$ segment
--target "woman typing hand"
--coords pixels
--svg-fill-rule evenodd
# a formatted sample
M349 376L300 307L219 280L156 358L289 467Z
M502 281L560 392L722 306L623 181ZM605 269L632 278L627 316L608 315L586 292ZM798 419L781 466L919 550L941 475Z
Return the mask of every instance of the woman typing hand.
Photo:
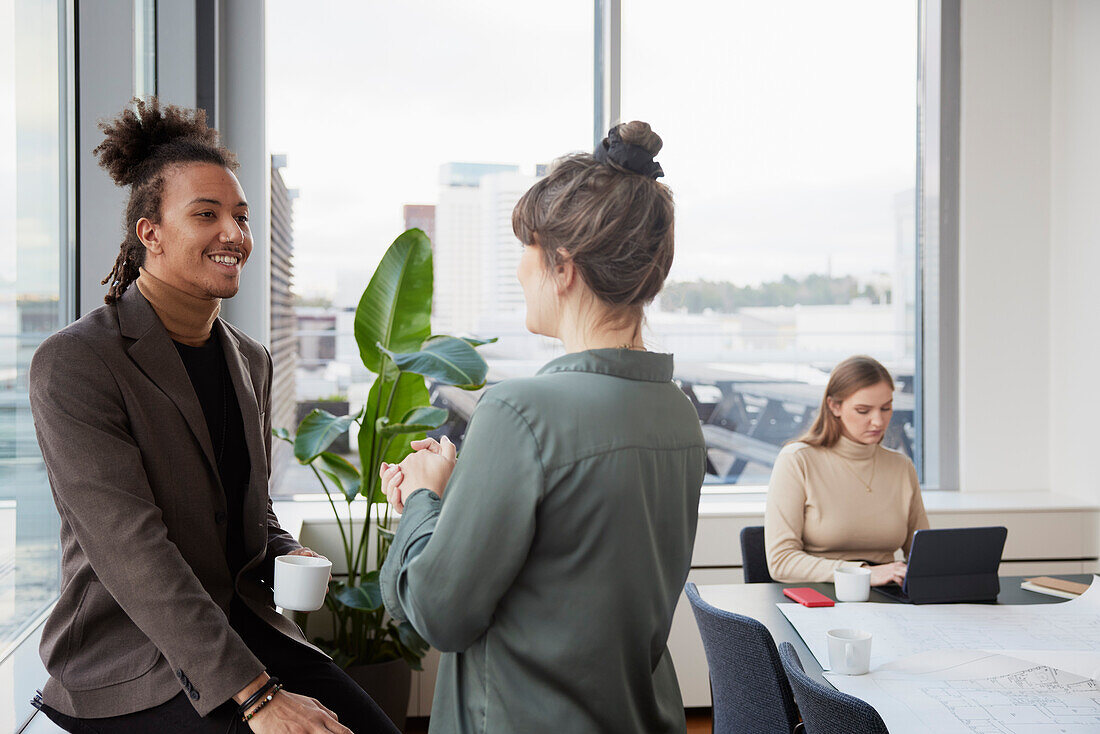
M897 561L890 563L870 566L871 575L870 582L870 586L881 586L893 583L900 585L904 583L905 577L907 570L907 565L903 562Z

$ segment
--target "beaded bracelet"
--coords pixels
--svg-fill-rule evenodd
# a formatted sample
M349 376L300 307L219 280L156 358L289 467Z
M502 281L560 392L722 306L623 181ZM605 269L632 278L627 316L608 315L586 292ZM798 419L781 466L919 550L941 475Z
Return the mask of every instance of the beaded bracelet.
M276 677L269 677L262 686L252 693L237 709L237 713L242 716L271 689L280 684L280 680Z
M274 698L275 694L282 690L282 684L276 684L267 696L261 699L252 711L242 716L242 721L246 723L252 718Z

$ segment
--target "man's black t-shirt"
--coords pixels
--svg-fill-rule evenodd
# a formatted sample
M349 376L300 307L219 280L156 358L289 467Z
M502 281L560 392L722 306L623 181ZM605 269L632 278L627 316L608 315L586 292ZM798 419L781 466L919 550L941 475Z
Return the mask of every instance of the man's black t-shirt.
M219 338L215 334L201 347L192 347L174 341L201 405L217 462L220 479L226 495L227 516L216 514L215 523L228 523L226 557L233 577L245 564L243 541L243 503L249 480L251 468L245 436L242 415Z

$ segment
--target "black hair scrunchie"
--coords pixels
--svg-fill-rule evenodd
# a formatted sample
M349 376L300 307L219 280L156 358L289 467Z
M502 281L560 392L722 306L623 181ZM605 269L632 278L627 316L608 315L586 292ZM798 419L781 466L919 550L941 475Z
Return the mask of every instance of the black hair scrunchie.
M623 142L616 126L609 131L607 136L595 150L593 156L599 162L606 164L609 160L630 171L655 179L664 176L663 170L659 163L654 160L653 155L640 146Z

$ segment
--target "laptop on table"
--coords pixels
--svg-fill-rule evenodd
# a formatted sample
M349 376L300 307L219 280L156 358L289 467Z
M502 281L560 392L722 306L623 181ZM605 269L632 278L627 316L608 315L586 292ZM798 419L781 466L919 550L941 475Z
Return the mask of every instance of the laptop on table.
M1004 526L949 529L928 529L916 531L910 551L906 576L903 587L893 584L873 588L873 590L899 601L916 604L967 602L995 602L1000 590L998 571L1007 532Z

